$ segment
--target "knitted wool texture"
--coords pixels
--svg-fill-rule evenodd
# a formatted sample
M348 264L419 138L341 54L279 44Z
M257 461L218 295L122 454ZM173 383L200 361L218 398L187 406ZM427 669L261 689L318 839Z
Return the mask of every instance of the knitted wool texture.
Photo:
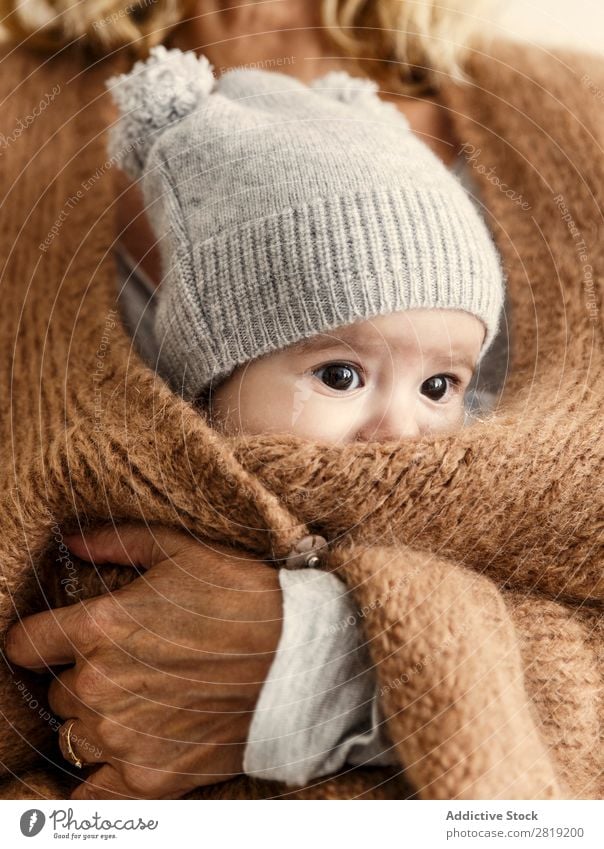
M321 447L294 437L223 438L137 359L115 313L114 186L103 133L116 116L102 82L112 73L125 70L123 57L115 56L78 73L66 53L45 62L21 49L3 55L1 132L7 137L53 82L61 86L59 96L0 157L0 171L6 194L0 214L2 289L0 376L5 406L1 421L0 626L3 632L21 614L68 603L65 579L77 580L78 598L109 590L132 578L127 571L59 561L61 532L76 523L142 519L190 529L211 540L230 542L263 556L284 557L301 536L316 531L329 539L329 565L339 572L365 612L360 619L375 664L386 722L405 770L356 770L287 794L296 797L542 798L603 796L604 580L602 575L603 359L602 319L604 170L604 117L593 92L604 90L604 67L601 59L498 42L490 55L476 51L467 62L468 85L443 80L442 95L459 142L466 145L508 277L512 318L510 371L500 408L493 418L445 438ZM33 693L43 706L48 680L4 667L0 678L2 798L62 798L76 782L59 753L54 728L31 707ZM284 788L243 778L190 794L202 798L257 798L278 795ZM515 203L508 190L521 194L530 208Z
M140 179L146 207L161 249L164 278L160 287L155 330L161 350L161 372L182 395L192 400L224 379L235 367L313 335L386 313L413 308L445 308L465 310L481 319L487 332L479 355L484 356L496 335L503 299L502 267L487 227L455 176L413 132L399 108L378 98L376 82L354 78L344 72L332 72L307 85L291 76L267 71L233 69L215 80L208 58L158 45L145 62L136 62L130 74L112 77L107 84L120 109L120 118L110 132L109 151L133 179Z

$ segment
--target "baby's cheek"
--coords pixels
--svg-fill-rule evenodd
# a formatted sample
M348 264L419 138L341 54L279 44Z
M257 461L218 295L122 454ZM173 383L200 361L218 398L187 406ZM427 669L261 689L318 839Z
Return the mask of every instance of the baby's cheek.
M366 402L362 397L342 395L335 397L318 388L315 383L307 380L297 380L290 395L290 405L285 429L301 438L317 442L331 444L344 444L355 440L359 430L366 420Z
M314 441L335 444L351 441L351 434L355 428L355 417L346 403L334 403L334 399L329 399L316 392L306 392L294 396L291 411L290 432L302 438Z
M250 374L246 380L242 380L238 397L240 430L246 433L283 433L304 435L305 425L309 420L311 424L315 421L307 412L308 396L282 374L262 374L259 370Z
M463 399L450 404L441 406L443 407L435 410L429 415L429 419L421 429L424 431L440 435L455 432L459 430L464 426L465 418L465 412Z

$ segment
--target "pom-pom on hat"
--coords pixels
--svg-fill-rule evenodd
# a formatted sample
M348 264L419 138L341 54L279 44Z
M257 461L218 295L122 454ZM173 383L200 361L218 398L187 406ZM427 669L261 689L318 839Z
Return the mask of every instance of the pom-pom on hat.
M110 131L109 152L133 180L140 179L150 221L160 243L163 279L160 287L155 329L161 351L159 367L175 388L191 400L223 380L238 365L311 336L378 315L413 308L462 308L482 319L486 329L481 358L496 335L503 301L503 271L487 226L458 180L412 131L406 118L394 104L381 101L375 81L353 77L343 71L332 72L306 85L289 74L234 67L216 79L207 57L160 46L152 48L148 60L136 62L130 72L106 81L120 114Z
M130 73L111 78L105 82L121 113L120 121L110 134L109 152L117 158L122 168L134 181L141 176L150 150L157 138L170 124L187 116L206 100L214 85L214 77L211 65L205 56L178 50L168 50L162 44L151 50L151 57L145 62L137 62Z

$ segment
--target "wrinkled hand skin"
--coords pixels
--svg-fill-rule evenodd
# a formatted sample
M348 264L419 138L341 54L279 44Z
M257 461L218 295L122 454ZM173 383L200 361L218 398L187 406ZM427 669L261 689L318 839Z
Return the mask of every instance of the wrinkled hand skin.
M50 707L61 719L75 719L71 735L74 750L86 765L99 763L72 795L72 799L179 798L197 786L223 781L241 772L244 749L253 712L280 638L282 623L282 600L277 571L246 553L199 541L179 531L135 526L108 527L80 536L65 537L73 554L95 564L114 563L146 569L143 575L121 589L78 604L29 616L9 630L5 649L12 663L34 669L73 663L66 671L56 670L49 692ZM66 755L64 733L60 746Z

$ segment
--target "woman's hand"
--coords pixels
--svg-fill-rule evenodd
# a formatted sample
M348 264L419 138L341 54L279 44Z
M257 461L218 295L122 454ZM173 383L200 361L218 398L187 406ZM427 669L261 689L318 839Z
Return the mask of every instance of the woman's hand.
M200 543L186 534L164 529L129 526L101 530L65 539L75 555L92 562L136 565L148 571L120 590L75 605L33 615L9 629L6 648L10 661L34 669L76 662L53 681L48 695L51 709L65 720L75 719L70 736L74 752L85 764L102 763L73 794L73 799L178 798L197 786L221 781L241 772L243 753L253 712L281 634L282 600L277 571L249 555L221 546ZM66 755L64 733L60 745Z

